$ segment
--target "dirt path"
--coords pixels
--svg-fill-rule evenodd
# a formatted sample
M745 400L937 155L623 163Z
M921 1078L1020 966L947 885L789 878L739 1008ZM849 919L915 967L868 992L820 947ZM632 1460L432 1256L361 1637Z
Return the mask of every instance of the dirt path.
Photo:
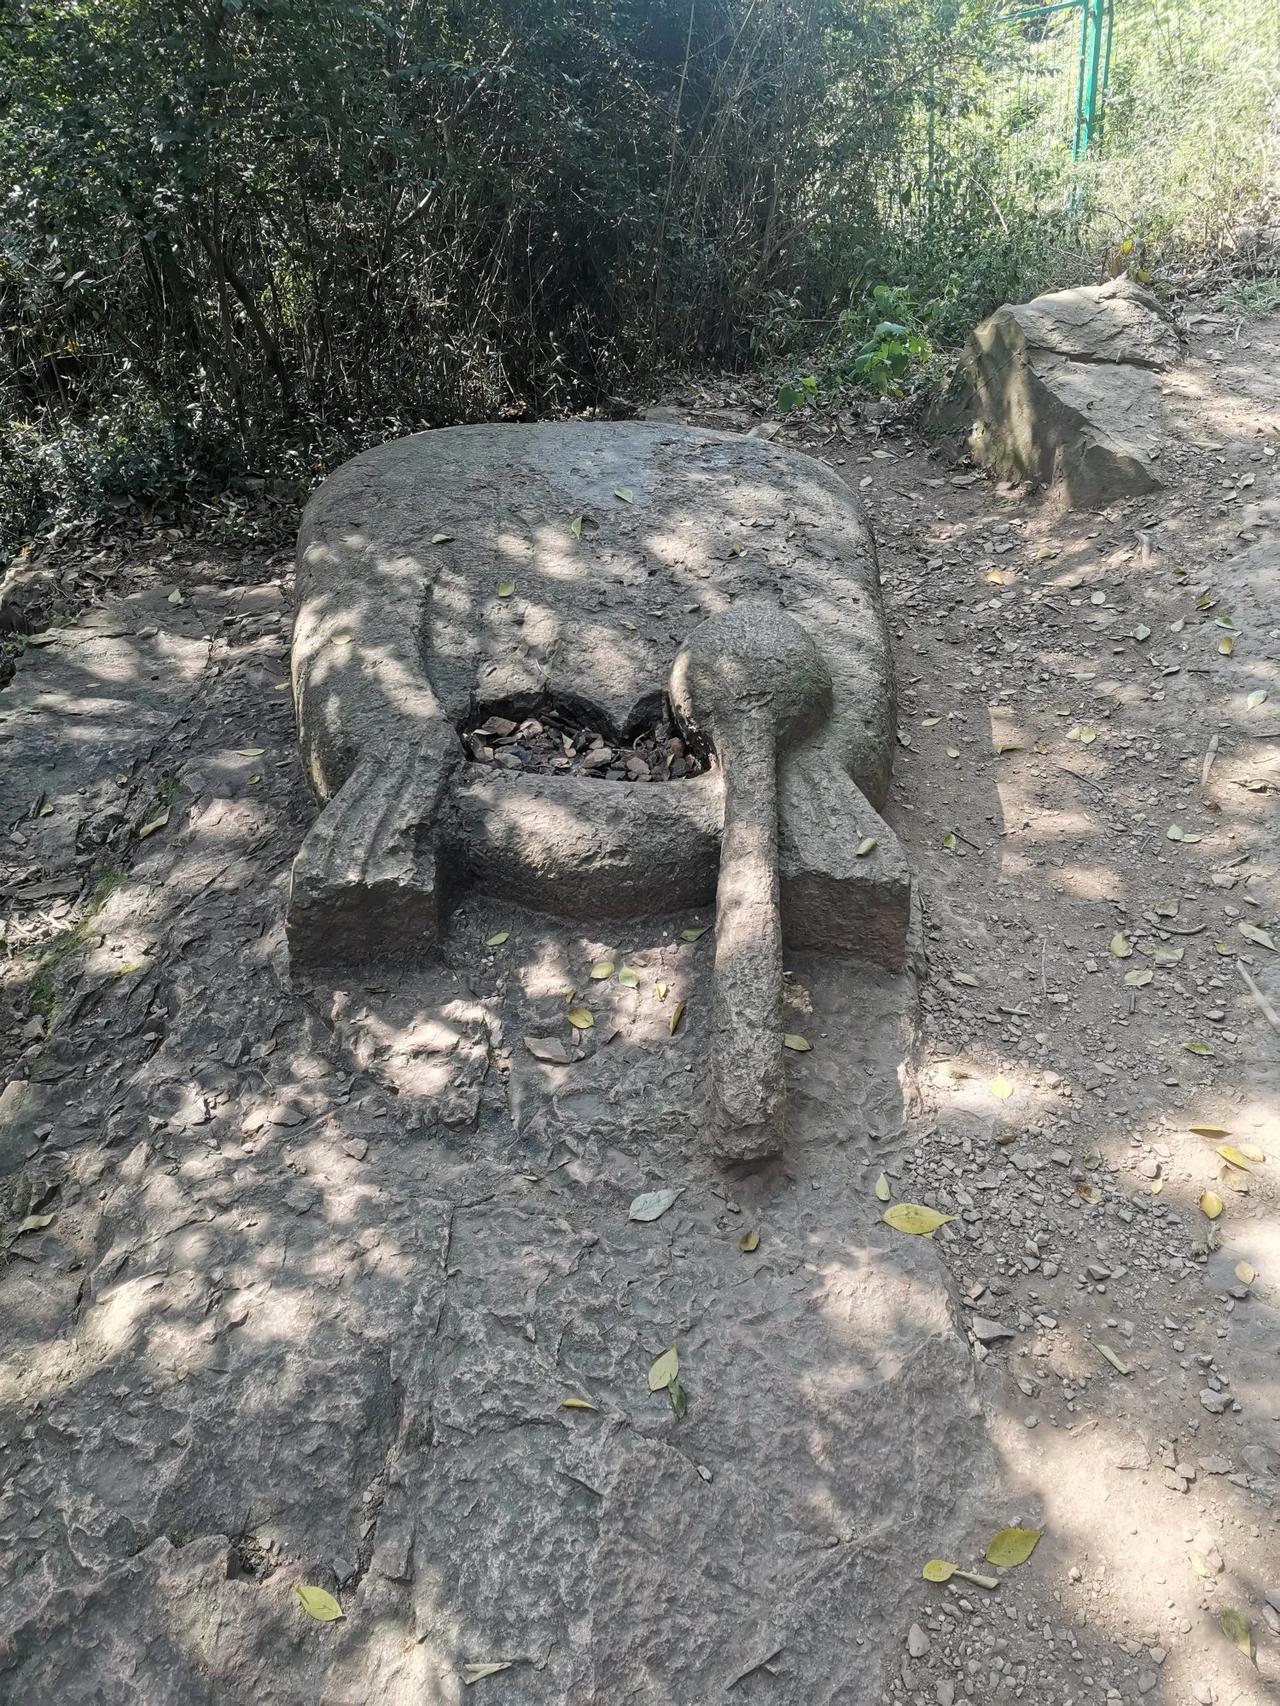
M892 816L920 882L928 964L911 1145L887 1167L895 1193L959 1215L938 1240L963 1305L1001 1329L978 1353L1003 1372L987 1389L1003 1472L1046 1538L996 1608L974 1593L922 1588L914 1611L929 1651L906 1659L893 1699L1137 1700L1261 1703L1280 1677L1280 1554L1274 1529L1280 1458L1280 1244L1276 1175L1280 1146L1280 550L1280 320L1245 325L1209 318L1193 324L1193 360L1170 379L1168 403L1179 434L1162 455L1167 491L1097 517L1055 516L1034 500L946 470L913 446L813 445L866 488L899 648L902 744ZM1256 1671L1218 1626L1229 1608L1247 1617L1257 1642ZM1260 1148L1268 1160L1247 1173L1221 1163L1218 1144ZM1226 1202L1214 1223L1197 1206L1207 1190Z
M1195 325L1192 360L1170 378L1169 489L1105 517L1068 517L940 465L918 445L825 420L782 429L860 485L874 519L898 651L901 748L891 813L917 876L923 929L914 975L854 974L815 955L792 958L789 1021L816 1045L792 1063L793 1136L785 1167L728 1183L698 1156L689 1114L701 1060L708 956L671 921L597 940L476 902L457 914L440 966L396 985L329 991L291 984L280 924L289 862L313 810L297 765L286 682L288 553L119 548L97 567L90 607L28 648L0 702L7 891L0 1161L5 1257L0 1276L0 1694L32 1703L469 1701L468 1664L502 1663L474 1693L497 1702L927 1703L1263 1702L1280 1679L1278 1163L1280 944L1276 799L1280 789L1280 322ZM596 1029L570 1069L542 1066L519 1041L553 1024L582 968L603 955L637 968L640 988L601 991ZM1046 1530L1035 1554L994 1590L918 1579L931 1555L977 1570L993 1530L1019 1521ZM873 1187L882 1170L894 1194L956 1215L931 1245L886 1235ZM678 1340L688 1415L646 1392L649 1360ZM301 1580L342 1598L342 1624L310 1624L291 1593ZM660 1186L683 1194L658 1223L628 1221L630 1198ZM1256 1146L1268 1159L1221 1180L1216 1145ZM1220 1628L1228 1610L1248 1620L1253 1661Z

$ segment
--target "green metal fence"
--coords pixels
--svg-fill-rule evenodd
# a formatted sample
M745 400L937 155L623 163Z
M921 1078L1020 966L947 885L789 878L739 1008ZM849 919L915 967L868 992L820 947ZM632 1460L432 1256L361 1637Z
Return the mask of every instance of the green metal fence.
M1012 23L1028 23L1052 17L1070 29L1076 21L1067 14L1078 14L1079 45L1076 67L1072 156L1079 161L1101 138L1107 86L1109 81L1114 30L1114 0L1057 0L1052 4L1021 8L1010 17ZM1056 21L1043 38L1056 47L1061 39Z

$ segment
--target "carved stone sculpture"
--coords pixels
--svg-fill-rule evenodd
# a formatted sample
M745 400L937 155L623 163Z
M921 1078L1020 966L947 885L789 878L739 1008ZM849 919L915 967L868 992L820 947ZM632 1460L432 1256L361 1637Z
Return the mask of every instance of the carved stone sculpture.
M288 914L289 949L298 968L409 964L433 951L450 904L470 884L534 909L590 920L652 915L717 902L716 986L709 1140L722 1159L754 1159L777 1150L783 1136L782 943L900 965L909 911L909 881L898 841L876 811L888 785L895 731L893 682L872 541L851 491L815 460L755 439L667 425L570 423L452 428L391 442L350 461L323 484L307 506L300 532L293 682L303 759L322 808L295 861ZM679 724L713 756L705 773L663 785L497 769L468 762L461 733L489 712L577 706L622 744L667 696Z

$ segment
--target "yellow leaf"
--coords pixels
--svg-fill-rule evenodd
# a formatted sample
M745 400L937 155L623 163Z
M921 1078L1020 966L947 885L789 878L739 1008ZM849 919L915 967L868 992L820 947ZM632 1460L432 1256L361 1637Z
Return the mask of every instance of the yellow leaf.
M1209 1123L1197 1123L1187 1127L1191 1132L1208 1137L1226 1136L1230 1134L1229 1128Z
M1250 1623L1240 1612L1232 1608L1224 1608L1219 1617L1219 1624L1223 1632L1236 1648L1248 1658L1252 1658L1252 1639Z
M1254 1163L1263 1163L1266 1158L1264 1152L1254 1144L1242 1143L1238 1147L1241 1154Z
M594 1017L589 1011L581 1007L577 1007L570 1010L567 1015L568 1021L575 1029L583 1030L594 1027Z
M514 582L509 581L499 584L496 588L496 596L501 599L508 599L514 594L516 587Z
M247 757L254 757L263 755L265 751L263 747L244 747L246 748L233 749L236 755Z
M440 544L451 541L454 536L448 533L440 532L432 536L432 544Z
M878 1200L886 1203L890 1201L891 1193L891 1188L886 1174L882 1172L876 1180L874 1188L875 1194Z
M167 824L170 816L169 810L166 808L138 828L137 835L139 840L146 838Z
M669 1034L674 1035L681 1023L685 1010L685 1005L684 1001L679 1001L672 1010L669 1021Z
M668 990L668 984L665 982L657 982L655 985L655 994L658 1000L662 1001L665 1000Z
M956 970L952 972L952 981L959 985L967 987L978 987L978 980L969 972Z
M1133 949L1123 932L1117 932L1111 939L1109 946L1111 955L1118 958L1127 958L1132 956Z
M612 976L615 968L613 962L606 960L594 963L590 971L590 975L593 980L606 980Z
M619 487L615 489L614 495L622 501L628 503L633 501L634 494L632 489L628 487Z
M325 1589L316 1586L297 1584L295 1591L304 1609L310 1617L317 1621L326 1622L341 1619L344 1615L340 1604Z
M1076 1194L1084 1201L1094 1207L1103 1200L1101 1190L1095 1185L1079 1181L1075 1186Z
M1007 1100L1013 1096L1016 1088L1013 1082L1002 1076L999 1076L992 1080L990 1086L991 1093L996 1099Z
M686 942L695 942L711 928L708 924L701 926L687 928L681 932L681 939Z
M1238 924L1238 931L1251 942L1272 952L1277 952L1276 944L1269 932L1248 922L1242 922Z
M648 1380L650 1393L665 1390L673 1380L677 1378L679 1370L678 1352L676 1346L672 1346L654 1361L649 1371Z
M1153 971L1147 968L1142 968L1129 971L1125 974L1124 981L1125 985L1131 987L1144 987L1152 982L1154 975Z
M866 857L876 849L878 842L875 837L864 837L859 844L855 856L861 858Z
M580 538L582 533L584 518L580 515L571 519L569 526L569 530L572 536L576 538Z
M744 1253L752 1253L758 1248L760 1241L760 1236L757 1230L751 1229L742 1235L738 1242L739 1250Z
M1096 1348L1113 1367L1123 1376L1129 1376L1132 1372L1131 1367L1122 1361L1114 1350L1106 1344L1099 1341Z
M1226 1144L1217 1146L1216 1152L1228 1163L1247 1172L1251 1169L1252 1163L1242 1150L1233 1145Z
M1154 1195L1158 1195L1163 1192L1165 1181L1163 1175L1158 1175L1150 1182L1150 1194Z
M495 933L486 939L485 945L490 946L498 946L504 944L509 938L510 933L507 929Z
M1198 1202L1203 1213L1211 1220L1215 1220L1222 1214L1224 1205L1222 1198L1214 1191L1205 1191Z
M1255 1271L1251 1265L1245 1262L1241 1262L1236 1265L1234 1270L1235 1276L1240 1283L1247 1286L1252 1284L1256 1276Z
M1004 1568L1010 1568L1020 1565L1028 1560L1034 1551L1043 1531L1016 1527L1010 1527L1002 1530L994 1536L986 1549L985 1556L988 1562Z
M956 1566L948 1561L937 1559L931 1559L924 1565L921 1572L923 1579L936 1583L942 1583L948 1581L955 1572Z
M511 1667L514 1661L480 1661L464 1663L463 1668L463 1682L468 1686L485 1677L502 1672Z
M926 1206L912 1203L897 1203L886 1210L883 1216L884 1221L896 1230L912 1235L930 1236L941 1226L954 1220L954 1216L946 1215Z
M617 981L622 987L634 988L638 986L639 980L639 974L631 967L624 965L618 972Z
M1234 648L1234 642L1233 637L1229 634L1225 634L1220 637L1218 644L1218 652L1226 657L1232 655Z
M811 1052L812 1046L803 1036L793 1033L786 1033L783 1038L784 1046L790 1050L797 1052Z
M1248 1194L1249 1188L1249 1176L1248 1172L1229 1165L1223 1165L1219 1171L1219 1179L1230 1190L1243 1194Z
M588 1401L577 1397L571 1397L562 1401L561 1407L570 1410L595 1412L597 1407Z

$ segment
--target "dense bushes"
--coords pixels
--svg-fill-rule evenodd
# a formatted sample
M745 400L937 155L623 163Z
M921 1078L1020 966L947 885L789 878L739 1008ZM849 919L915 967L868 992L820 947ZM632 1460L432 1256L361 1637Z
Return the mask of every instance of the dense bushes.
M1265 178L1271 0L1214 7L1130 0L1135 55L1118 38L1115 112L1107 120L1117 161L1135 157L1148 129L1157 139L1130 178L1070 173L1070 45L1045 75L1046 26L1009 23L1004 0L371 0L11 0L0 16L0 327L6 376L0 403L0 542L36 514L126 499L167 500L239 466L278 466L286 454L308 473L358 444L426 423L584 407L635 384L664 362L730 364L779 352L836 324L855 353L873 328L876 284L907 288L940 339L954 338L997 301L1080 269L1100 217L1119 230L1138 207L1144 245L1201 243ZM1197 17L1202 34L1171 57L1172 19ZM1251 31L1247 55L1222 21L1234 10ZM1197 138L1216 123L1212 161Z

